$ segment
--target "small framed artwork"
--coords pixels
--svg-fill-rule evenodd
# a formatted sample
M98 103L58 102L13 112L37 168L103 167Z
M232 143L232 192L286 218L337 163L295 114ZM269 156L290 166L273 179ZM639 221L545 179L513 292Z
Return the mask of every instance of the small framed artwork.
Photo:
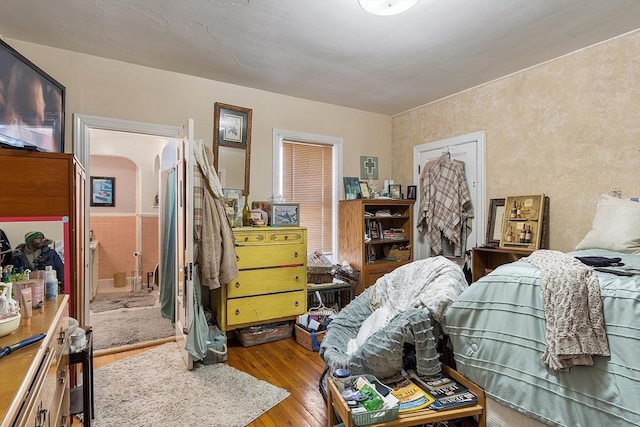
M300 222L299 211L299 204L291 203L285 203L283 204L272 204L271 219L271 225L275 227L278 226L299 226Z
M505 203L501 236L499 246L502 248L514 248L532 250L540 249L543 241L542 236L545 232L546 225L545 204L546 198L544 194L537 195L517 196L510 196L506 198Z
M500 245L505 207L505 198L499 198L497 199L491 199L489 208L487 229L486 234L486 245L490 247L497 247Z
M400 184L391 184L389 185L389 189L390 197L393 199L401 199L402 195L401 186Z
M217 144L221 146L225 146L242 149L246 148L251 136L252 120L252 109L216 102L214 109L214 138L217 139Z
M358 199L361 198L361 194L359 178L355 177L343 177L343 180L345 192L345 199L348 200Z
M417 196L417 186L415 185L410 185L408 186L407 187L407 199L416 200Z
M90 206L103 207L115 207L115 177L90 177L90 192L91 190Z
M370 190L367 182L365 181L361 181L359 182L361 198L366 199L370 198Z

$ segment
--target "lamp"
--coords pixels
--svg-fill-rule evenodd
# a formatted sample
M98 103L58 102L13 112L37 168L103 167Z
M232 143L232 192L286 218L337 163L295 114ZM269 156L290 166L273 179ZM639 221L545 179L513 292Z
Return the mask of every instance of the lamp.
M366 11L372 14L380 16L389 16L398 14L404 12L414 6L419 0L358 0L361 7Z

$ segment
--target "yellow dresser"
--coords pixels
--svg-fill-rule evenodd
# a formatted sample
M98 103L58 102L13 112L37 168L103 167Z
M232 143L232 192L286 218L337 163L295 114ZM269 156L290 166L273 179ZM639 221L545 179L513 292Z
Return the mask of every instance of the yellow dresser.
M237 279L212 292L212 303L220 329L226 331L244 327L291 319L306 312L307 291L306 286L306 255L307 249L305 228L297 227L244 227L233 229L236 246L236 253L240 273Z

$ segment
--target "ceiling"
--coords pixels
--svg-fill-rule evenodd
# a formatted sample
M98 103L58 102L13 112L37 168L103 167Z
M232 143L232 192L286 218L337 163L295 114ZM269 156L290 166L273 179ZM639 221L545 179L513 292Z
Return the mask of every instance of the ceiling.
M263 90L388 115L394 115L627 32L640 28L640 0L420 0L416 6L402 14L389 17L374 16L363 11L356 0L1 0L0 5L0 36L55 47Z

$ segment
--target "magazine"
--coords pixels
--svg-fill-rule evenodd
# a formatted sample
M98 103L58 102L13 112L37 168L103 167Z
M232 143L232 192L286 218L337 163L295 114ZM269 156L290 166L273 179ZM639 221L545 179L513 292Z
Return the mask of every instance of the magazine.
M451 396L448 396L437 399L428 408L436 410L450 409L450 408L474 404L477 403L477 396L468 390L467 392L462 393Z
M470 391L466 387L452 379L444 376L436 380L423 380L413 372L410 375L411 380L415 382L419 386L435 399L438 399L442 397L452 396Z
M392 389L391 393L399 400L399 412L404 412L426 408L436 401L421 388L406 376L397 376L385 381L386 385Z

